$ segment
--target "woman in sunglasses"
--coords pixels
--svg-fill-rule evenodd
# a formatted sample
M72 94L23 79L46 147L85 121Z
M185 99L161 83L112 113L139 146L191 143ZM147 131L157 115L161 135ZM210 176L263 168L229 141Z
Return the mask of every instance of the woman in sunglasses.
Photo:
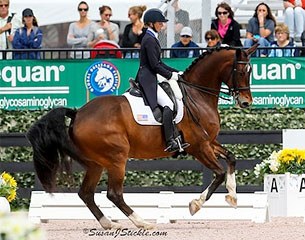
M211 27L211 29L215 29L218 33L220 35L222 44L226 44L230 46L242 46L242 44L240 40L240 27L238 22L234 20L234 13L231 8L227 3L223 2L219 4L218 4L216 8L215 13L216 19L212 20Z
M221 45L220 37L217 31L213 29L208 31L205 34L205 40L207 44L207 47L216 47Z
M77 9L79 13L80 19L76 22L71 23L69 27L69 30L67 36L67 44L71 46L72 46L73 49L80 49L87 48L88 40L88 36L90 29L93 24L93 23L87 16L87 12L88 14L89 7L87 3L83 1L81 1L78 5ZM89 58L90 56L90 52L86 51L79 51L75 52L71 51L70 57L80 59L85 58Z
M95 24L95 25L90 32L88 37L89 41L88 45L89 47L93 47L101 40L109 40L115 42L117 45L119 41L119 28L117 24L110 21L110 19L112 15L112 9L108 6L103 6L99 8L101 19L101 21Z

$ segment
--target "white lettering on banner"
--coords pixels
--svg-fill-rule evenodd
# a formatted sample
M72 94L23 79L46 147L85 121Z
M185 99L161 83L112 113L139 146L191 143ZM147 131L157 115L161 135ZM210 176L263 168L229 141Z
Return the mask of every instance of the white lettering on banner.
M47 109L59 106L67 106L69 101L65 98L52 98L49 96L46 98L37 98L34 96L31 98L21 98L7 99L6 97L2 98L0 98L0 109L8 109L12 107L14 108L27 107L38 107L42 108Z
M254 64L252 65L253 73L253 78L256 80L287 80L287 79L291 80L295 80L296 78L296 70L302 69L301 68L301 64L299 63L294 64L290 63L286 64L279 64L273 63L268 65L266 64Z
M304 103L304 98L301 96L296 96L288 97L285 93L284 96L276 97L278 96L271 96L271 95L264 97L253 97L253 104L256 105L275 105L283 107L290 107L294 105L303 105Z
M65 66L61 65L59 66L32 66L34 67L28 66L23 67L21 66L6 66L0 70L0 81L3 80L3 81L11 84L11 87L15 87L17 86L17 82L48 82L52 81L52 80L56 82L60 81L60 72L66 71L65 70Z

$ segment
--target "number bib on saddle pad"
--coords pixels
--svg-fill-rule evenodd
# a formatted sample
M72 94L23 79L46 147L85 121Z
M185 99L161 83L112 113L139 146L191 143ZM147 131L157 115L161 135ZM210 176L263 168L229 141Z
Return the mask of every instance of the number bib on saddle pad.
M162 124L156 121L150 108L150 107L145 105L142 97L137 97L132 95L128 92L127 92L123 94L127 99L128 100L131 107L134 118L137 123L141 125L162 125ZM177 114L175 118L175 122L178 123L182 120L183 116L183 104L182 100L176 99L177 103Z

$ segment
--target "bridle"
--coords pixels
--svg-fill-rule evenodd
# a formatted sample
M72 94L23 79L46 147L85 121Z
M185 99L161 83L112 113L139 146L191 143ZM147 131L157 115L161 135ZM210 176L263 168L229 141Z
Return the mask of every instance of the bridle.
M234 56L233 66L227 82L232 78L232 88L226 88L222 86L219 91L215 89L202 86L184 80L182 75L178 81L181 90L183 95L183 102L187 112L195 123L201 130L206 136L207 134L204 128L200 124L200 119L199 114L194 115L192 111L186 100L187 98L197 110L196 111L198 114L199 110L196 101L191 95L187 94L187 90L186 90L185 86L188 86L193 89L196 89L197 91L211 95L217 98L221 98L225 100L230 101L230 99L219 95L222 93L229 96L233 96L236 101L241 91L249 90L251 86L247 87L240 87L239 84L237 74L243 75L246 74L251 74L251 68L250 61L243 61L237 59L237 55L241 49L236 49ZM242 71L238 70L238 65L243 65ZM246 71L243 70L246 69Z
M185 87L182 85L186 85L203 93L206 93L216 97L219 98L230 101L230 99L222 96L219 94L221 93L228 96L233 96L235 99L238 98L240 91L250 90L250 86L246 87L240 87L238 83L238 79L237 74L241 74L242 75L247 74L251 75L251 69L250 60L248 61L242 61L237 59L237 55L238 51L241 51L241 49L237 49L234 55L233 66L230 74L227 81L227 83L231 77L232 79L232 87L230 88L226 88L228 87L221 86L220 90L218 90L211 88L206 87L186 81L185 81L182 76L178 81L178 85L179 83L181 90ZM238 65L243 65L245 66L241 69L246 69L246 71L242 70L242 71L238 70Z

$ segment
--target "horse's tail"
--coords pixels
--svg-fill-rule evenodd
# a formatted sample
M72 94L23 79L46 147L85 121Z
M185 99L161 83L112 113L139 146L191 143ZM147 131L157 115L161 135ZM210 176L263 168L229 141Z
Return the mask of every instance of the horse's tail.
M40 119L34 123L32 127L28 131L26 135L32 146L33 150L33 158L35 170L42 185L47 192L53 192L56 185L56 174L59 169L66 170L68 173L71 172L71 161L68 161L67 155L76 160L80 160L78 158L77 150L69 136L68 127L66 124L67 117L71 119L70 127L74 120L77 112L78 111L61 107L52 110L45 115Z

